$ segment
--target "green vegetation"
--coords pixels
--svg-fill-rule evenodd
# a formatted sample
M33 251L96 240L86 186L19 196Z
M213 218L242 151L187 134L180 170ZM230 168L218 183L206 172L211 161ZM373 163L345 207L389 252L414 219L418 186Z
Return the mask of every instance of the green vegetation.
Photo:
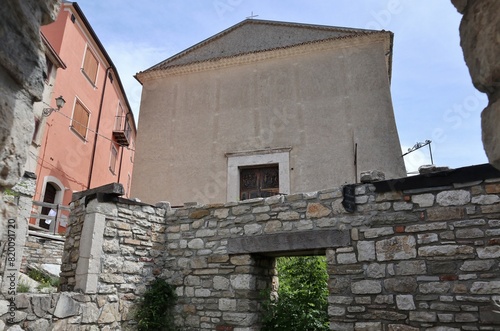
M275 301L268 299L263 303L263 331L325 331L329 330L329 323L327 311L328 284L328 275L326 269L326 260L324 256L309 256L307 257L283 257L277 259L277 267L279 278L278 300ZM270 293L266 294L269 299Z
M28 276L32 279L40 283L37 287L38 290L41 290L45 288L56 287L59 285L59 278L57 277L52 277L48 275L37 269L30 269L28 272Z
M22 282L19 282L17 288L17 293L27 293L31 291L31 289L29 285Z
M158 331L176 331L179 329L175 326L174 319L174 308L177 300L177 296L175 292L175 288L169 284L163 279L157 278L149 285L139 306L136 316L138 323L138 331L145 331L153 330Z

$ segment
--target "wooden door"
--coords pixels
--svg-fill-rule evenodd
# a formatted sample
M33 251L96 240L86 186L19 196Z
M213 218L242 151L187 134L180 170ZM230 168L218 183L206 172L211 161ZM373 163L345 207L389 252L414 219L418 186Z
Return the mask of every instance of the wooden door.
M267 197L279 194L279 172L278 165L271 166L248 168L244 168L240 169L240 200L251 199L261 197Z

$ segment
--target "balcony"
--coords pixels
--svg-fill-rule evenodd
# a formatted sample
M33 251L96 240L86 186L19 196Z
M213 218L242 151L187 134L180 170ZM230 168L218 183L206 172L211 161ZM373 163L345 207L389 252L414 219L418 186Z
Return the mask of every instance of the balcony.
M130 142L130 136L131 130L126 116L116 116L115 121L115 123L113 131L113 136L117 143L121 146L129 146Z

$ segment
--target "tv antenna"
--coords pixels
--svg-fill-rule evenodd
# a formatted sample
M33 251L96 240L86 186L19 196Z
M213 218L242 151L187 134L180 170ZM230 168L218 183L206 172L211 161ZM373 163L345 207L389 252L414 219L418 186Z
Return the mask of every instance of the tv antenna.
M433 159L431 145L431 140L425 140L425 142L418 142L412 147L407 150L409 151L405 153L401 156L403 157L419 149L428 145L429 146L429 150L431 163L433 166Z

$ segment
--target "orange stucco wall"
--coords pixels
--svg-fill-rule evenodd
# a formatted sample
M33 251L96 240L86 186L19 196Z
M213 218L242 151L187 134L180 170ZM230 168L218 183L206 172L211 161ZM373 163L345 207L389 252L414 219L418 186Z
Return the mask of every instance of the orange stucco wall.
M113 132L118 109L120 104L125 113L129 113L125 96L119 85L115 74L99 46L94 40L72 4L64 4L57 20L53 24L43 27L42 31L66 65L66 70L59 70L55 81L51 107L55 107L55 98L62 95L67 103L59 112L53 112L47 119L38 157L36 194L34 200L43 201L46 183L50 181L57 185L61 191L56 198L56 203L69 204L73 193L113 182L122 183L128 196L133 167L132 156L133 158L132 143L128 147L121 147L114 143ZM71 126L74 108L77 100L89 111L90 115L86 137L82 138ZM88 46L97 57L99 64L95 87L82 72L83 60ZM114 172L110 170L111 149L112 143L117 147L118 153ZM131 143L135 138L135 129L132 124ZM95 147L95 154L92 165L92 155ZM75 15L75 23L71 19L71 15Z

